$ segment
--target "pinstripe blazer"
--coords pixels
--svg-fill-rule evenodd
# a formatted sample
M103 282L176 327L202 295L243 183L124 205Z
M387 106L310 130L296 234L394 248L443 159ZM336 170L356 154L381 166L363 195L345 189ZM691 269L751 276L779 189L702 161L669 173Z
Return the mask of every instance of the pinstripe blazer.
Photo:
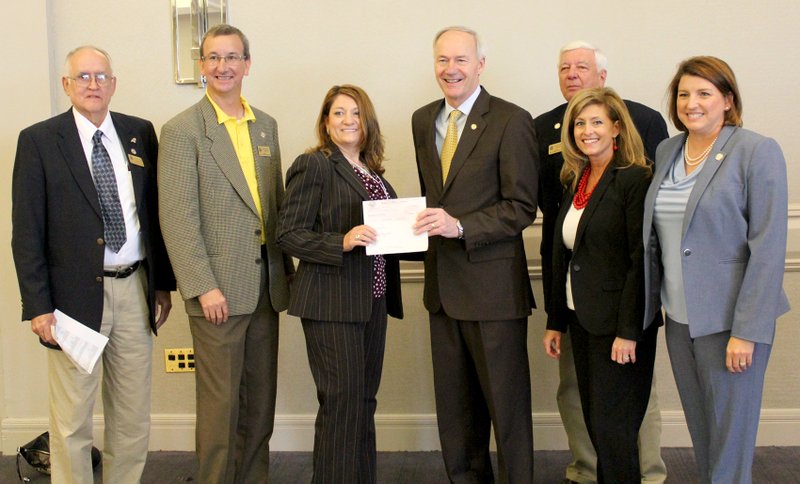
M283 198L283 187L276 121L264 112L253 108L256 119L249 127L265 224L263 228L239 162L225 126L218 123L216 112L206 95L198 103L173 118L162 127L158 171L162 229L169 256L189 315L202 316L202 310L197 297L218 287L227 299L230 315L252 314L258 303L261 272L261 233L265 228L268 259L269 291L274 311L282 311L288 306L288 283L286 275L293 271L291 259L283 254L276 244L275 233L277 213Z
M286 197L280 213L277 235L278 246L301 261L292 283L289 314L314 320L352 322L369 320L372 308L373 258L366 256L364 247L356 247L350 252L343 252L343 235L354 226L363 224L362 201L369 200L369 195L351 166L337 148L329 157L320 152L300 155L287 172ZM387 312L398 319L403 317L400 289L399 263L397 256L386 257ZM382 180L392 198L396 198L396 193L387 181Z
M778 144L772 139L741 128L724 126L690 193L682 228L681 255L683 283L687 306L690 336L694 338L729 330L733 336L756 342L769 344L773 342L776 318L789 310L788 300L782 287L787 239L788 195L785 160ZM662 273L660 248L653 222L655 201L659 188L683 146L686 135L682 134L660 143L657 152L656 171L645 200L643 229L645 274L646 318L662 308L660 296Z

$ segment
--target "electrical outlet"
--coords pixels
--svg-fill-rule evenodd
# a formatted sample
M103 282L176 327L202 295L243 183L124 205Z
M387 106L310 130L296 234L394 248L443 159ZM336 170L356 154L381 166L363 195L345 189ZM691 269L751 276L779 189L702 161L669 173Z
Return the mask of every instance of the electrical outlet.
M195 364L193 348L171 348L169 349L165 349L165 367L167 373L176 372L191 372L195 371Z

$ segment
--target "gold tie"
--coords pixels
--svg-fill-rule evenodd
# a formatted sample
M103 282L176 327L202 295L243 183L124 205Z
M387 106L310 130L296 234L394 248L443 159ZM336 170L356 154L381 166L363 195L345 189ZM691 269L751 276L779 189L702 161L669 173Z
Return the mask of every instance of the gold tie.
M441 156L443 184L445 183L448 175L452 159L457 147L458 141L458 137L457 120L463 113L458 110L453 110L449 116L446 134L442 148Z

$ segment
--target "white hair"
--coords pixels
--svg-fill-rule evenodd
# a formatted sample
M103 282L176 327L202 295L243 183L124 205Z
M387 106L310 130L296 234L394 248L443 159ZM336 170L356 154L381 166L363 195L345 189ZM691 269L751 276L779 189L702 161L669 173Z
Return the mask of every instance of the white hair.
M595 60L598 72L605 71L607 68L607 57L601 50L590 43L582 40L575 40L564 45L560 48L557 68L560 68L561 56L566 52L578 49L585 49L593 51L595 55Z

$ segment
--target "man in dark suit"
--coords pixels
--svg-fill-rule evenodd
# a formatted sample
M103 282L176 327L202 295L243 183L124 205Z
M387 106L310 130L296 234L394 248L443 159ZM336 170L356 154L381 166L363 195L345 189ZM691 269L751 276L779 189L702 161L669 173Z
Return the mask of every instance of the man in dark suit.
M250 106L241 95L242 83L251 65L249 42L238 28L220 23L207 31L201 44L200 68L209 85L201 100L166 123L162 129L159 163L160 213L164 223L164 237L189 318L195 352L197 417L196 447L199 463L197 480L205 483L266 482L268 478L269 442L273 429L277 382L278 312L286 309L289 297L287 273L294 271L291 260L276 245L277 213L284 195L276 121L267 114Z
M538 206L543 212L541 252L545 310L551 312L552 268L552 256L555 225L563 195L560 173L563 162L561 140L561 129L567 102L540 116L534 120L539 142L539 157L540 161ZM561 340L559 364L560 381L557 396L557 401L573 458L566 471L566 482L596 482L596 456L583 419L570 338L564 336ZM589 43L576 41L567 44L560 50L558 68L560 88L565 100L569 101L581 89L604 87L607 75L605 55ZM656 392L655 378L653 378L650 403L640 431L640 458L643 481L663 483L666 478L666 468L660 454L661 419ZM658 144L668 136L666 125L662 117L657 111L636 102L624 100L643 142L647 157L652 162L655 158L655 151Z
M68 53L62 85L73 106L68 112L29 127L20 133L13 174L13 228L12 247L22 300L22 320L31 320L31 329L48 349L50 416L51 482L92 483L92 411L101 376L105 423L103 468L104 482L138 483L146 460L149 438L152 335L166 320L171 308L170 292L176 285L162 240L157 212L156 167L157 139L151 122L109 111L108 107L116 87L109 55L98 47L82 46ZM60 350L55 337L56 309L110 338L99 363L89 375L82 371Z
M489 452L490 427L495 427L500 482L531 482L533 473L533 458L530 377L527 349L527 318L534 304L521 232L535 219L538 165L535 133L530 115L522 108L490 95L478 83L486 59L477 33L462 27L450 27L439 32L434 39L434 72L445 97L419 109L413 114L412 127L421 187L429 208L419 214L415 230L429 233L430 245L425 258L424 303L429 312L437 416L443 455L448 476L454 482L492 482L493 476Z

